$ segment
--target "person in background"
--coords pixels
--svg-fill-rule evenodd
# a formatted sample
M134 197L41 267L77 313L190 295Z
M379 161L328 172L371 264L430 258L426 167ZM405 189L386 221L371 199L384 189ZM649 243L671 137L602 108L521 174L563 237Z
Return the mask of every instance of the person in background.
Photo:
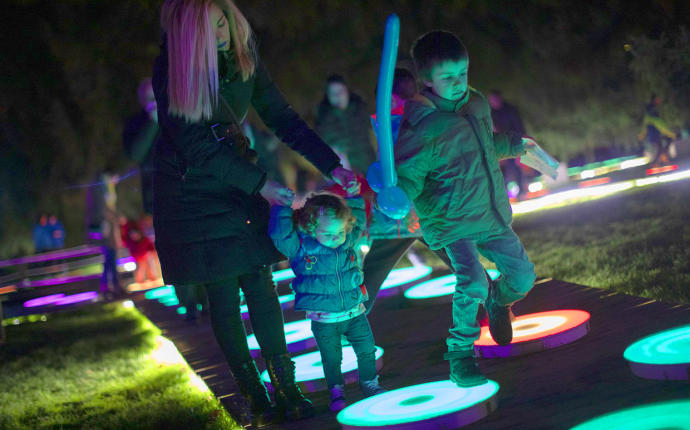
M487 96L488 102L491 108L491 116L495 132L500 133L514 133L524 137L526 134L523 122L517 108L504 100L500 91L494 89L489 92ZM519 158L510 158L499 161L499 163L505 180L506 188L513 180L519 188L516 195L515 190L507 189L508 193L510 197L524 197L528 191L528 172L532 169L522 167L519 163Z
M670 142L676 139L676 135L660 117L659 107L661 106L661 99L653 93L649 102L645 105L642 129L638 136L638 140L645 143L645 152L649 153L650 163L654 166L664 165L669 163L669 150Z
M50 229L48 224L48 220L49 216L45 213L41 213L38 218L37 222L33 228L33 235L34 249L35 253L40 253L48 251L52 248L52 238L50 233Z
M100 230L102 251L104 258L100 289L101 293L107 298L117 298L123 296L125 293L120 284L117 269L117 253L122 244L121 240L119 224L119 218L116 207L117 201L116 186L119 181L119 175L110 171L106 171L102 176L102 186L104 190L102 194L104 199L101 227Z
M138 99L141 106L140 112L126 120L122 138L125 153L129 158L138 163L140 171L142 200L144 212L150 216L153 212L153 175L154 165L153 161L154 153L154 144L159 132L157 112L157 107L150 78L145 78L138 86Z
M315 129L325 142L339 154L344 165L349 167L356 173L365 174L369 166L375 159L375 148L373 142L373 138L369 124L369 115L367 106L360 96L350 91L343 76L335 74L327 78L324 98L318 107Z
M65 230L63 224L58 220L56 215L50 214L48 218L48 224L49 232L51 240L51 249L60 249L64 247L65 235Z

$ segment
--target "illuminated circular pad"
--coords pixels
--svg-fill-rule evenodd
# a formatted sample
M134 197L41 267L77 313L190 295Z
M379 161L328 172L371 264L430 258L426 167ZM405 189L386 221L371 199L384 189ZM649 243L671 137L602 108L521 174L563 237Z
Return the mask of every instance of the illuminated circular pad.
M513 340L509 345L499 346L492 338L489 331L489 327L482 327L479 339L474 344L477 355L486 358L506 357L536 352L570 343L583 337L589 332L590 313L579 310L557 310L519 316L512 322L513 332Z
M456 286L456 275L450 274L421 283L410 288L404 293L405 297L410 300L412 304L419 305L452 301L452 297ZM500 272L490 268L487 272L492 280L496 280L500 276Z
M311 330L311 320L306 319L285 324L284 328L288 350L291 352L298 352L316 346L316 341ZM252 335L247 336L247 340L251 355L257 358L260 353L260 348L256 337L253 333Z
M483 418L497 408L496 394L500 386L491 380L480 386L469 388L460 388L450 381L446 380L411 386L390 391L360 401L344 409L337 415L337 419L344 429L424 429L457 428L474 422Z
M319 351L315 351L297 356L292 358L296 366L295 373L295 378L302 390L309 392L314 392L326 390L327 386L322 365L321 356ZM343 358L341 366L341 371L346 384L353 383L358 381L358 367L356 355L352 346L344 346L342 350L343 354ZM383 364L384 349L376 346L375 357L377 370L380 370ZM261 376L268 387L272 389L268 372L264 371Z
M282 295L278 297L279 302L283 310L288 309L294 306L295 294L285 294L287 295ZM249 319L249 310L247 304L244 304L239 307L243 321Z
M406 267L392 270L383 282L377 297L386 297L398 294L405 287L426 277L431 273L432 269L431 267L424 265L417 265L419 266Z
M624 357L628 362L633 373L641 378L668 380L690 380L690 325L683 326L663 331L641 339L630 345L624 352Z
M571 430L646 430L650 429L685 430L690 430L690 400L682 400L657 403L623 410L603 415L583 423L572 428Z

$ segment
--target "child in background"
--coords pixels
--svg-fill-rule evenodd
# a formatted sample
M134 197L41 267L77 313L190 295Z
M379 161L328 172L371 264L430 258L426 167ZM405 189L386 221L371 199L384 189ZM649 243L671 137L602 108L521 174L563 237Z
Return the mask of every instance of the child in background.
M364 303L368 297L363 281L361 264L354 247L365 226L364 201L360 198L350 198L347 202L341 197L328 193L318 193L308 197L303 207L294 211L290 207L272 206L269 233L277 248L287 257L296 276L291 285L295 293L295 309L306 311L306 317L312 320L312 330L321 355L326 382L331 392L331 410L335 412L342 410L346 405L343 376L341 372L342 354L341 336L345 336L352 346L357 357L360 387L364 395L369 396L385 391L379 384L376 372L374 337L365 314Z
M450 379L463 388L486 383L473 354L473 344L481 332L476 317L479 305L484 303L488 314L492 339L504 346L512 341L511 305L524 297L532 287L535 279L534 269L518 237L511 228L512 214L498 160L533 152L535 144L519 135L493 133L490 107L484 97L475 89L468 87L468 54L461 41L452 32L432 31L419 38L412 47L412 56L426 89L406 102L399 136L395 148L395 159L399 185L413 202L420 220L423 237L432 249L445 249L457 279L452 308L453 324L447 341L448 353L444 356L450 363ZM478 252L495 263L502 276L490 285L478 257Z
M131 255L135 260L137 267L135 274L135 282L140 283L146 281L157 281L160 277L160 269L155 249L153 243L144 233L139 223L133 220L129 220L125 217L120 217L120 231L122 241L128 249Z

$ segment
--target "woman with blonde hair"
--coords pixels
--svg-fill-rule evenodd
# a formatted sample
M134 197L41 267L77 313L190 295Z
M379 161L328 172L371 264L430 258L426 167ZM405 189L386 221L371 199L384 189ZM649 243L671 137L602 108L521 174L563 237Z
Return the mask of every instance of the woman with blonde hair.
M161 12L163 39L160 55L155 62L153 84L157 102L160 136L156 144L154 191L154 223L157 247L166 284L202 285L208 293L211 321L215 335L243 396L249 401L253 424L262 425L280 418L298 419L313 415L313 406L301 393L294 379L294 364L287 353L282 314L271 277L271 265L284 259L268 236L269 202L283 204L292 200L292 191L266 179L266 173L256 165L256 156L239 126L251 105L279 138L310 161L325 175L354 192L360 188L353 174L342 167L337 156L293 111L274 84L255 51L251 29L246 19L231 0L166 0ZM275 390L276 408L272 404L249 352L240 311L239 288L244 292L250 313L250 319Z

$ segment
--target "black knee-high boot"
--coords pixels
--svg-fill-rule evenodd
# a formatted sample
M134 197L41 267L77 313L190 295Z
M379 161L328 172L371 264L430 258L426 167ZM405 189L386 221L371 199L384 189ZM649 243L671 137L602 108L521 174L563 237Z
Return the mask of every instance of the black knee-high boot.
M261 380L258 370L254 361L250 360L237 366L232 366L231 370L234 378L237 383L244 398L249 402L251 414L251 421L254 426L259 427L270 424L275 422L277 417L276 410L269 397L265 385Z
M278 411L282 414L289 420L296 420L310 417L314 415L314 408L311 402L302 393L295 380L295 366L288 353L267 357L266 362L268 372L275 391L275 398Z

